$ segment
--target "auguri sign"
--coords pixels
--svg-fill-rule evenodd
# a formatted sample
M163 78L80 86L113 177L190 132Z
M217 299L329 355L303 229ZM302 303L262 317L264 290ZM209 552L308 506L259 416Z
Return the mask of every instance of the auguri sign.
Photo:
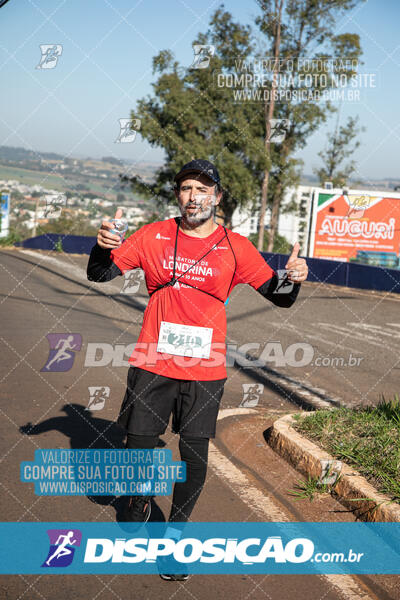
M385 266L392 262L397 265L399 258L400 236L400 194L392 193L388 196L383 192L359 190L333 190L329 192L318 188L314 190L311 220L309 254L313 257L347 262L354 260L361 262L370 262L369 258Z

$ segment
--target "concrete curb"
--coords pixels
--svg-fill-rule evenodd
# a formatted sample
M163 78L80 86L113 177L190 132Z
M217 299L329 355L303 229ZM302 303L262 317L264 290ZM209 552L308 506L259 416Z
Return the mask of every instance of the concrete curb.
M339 501L349 508L362 520L372 522L400 522L400 506L392 502L389 497L379 492L362 476L354 469L342 462L341 477L334 487L334 492ZM295 421L291 413L275 421L265 434L268 444L281 456L303 474L313 477L320 477L322 472L321 460L336 460L325 451L296 431L292 426Z

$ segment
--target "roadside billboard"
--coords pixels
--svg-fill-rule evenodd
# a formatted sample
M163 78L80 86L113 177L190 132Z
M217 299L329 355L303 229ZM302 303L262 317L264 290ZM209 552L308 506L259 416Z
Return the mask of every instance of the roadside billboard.
M386 196L381 193L355 190L339 193L328 192L324 190L315 190L313 202L309 255L313 257L340 261L345 262L352 261L385 266L395 268L399 266L400 230L400 194L393 194Z
M6 237L9 233L9 221L10 199L10 194L7 192L0 192L0 216L1 220L0 233L0 237Z

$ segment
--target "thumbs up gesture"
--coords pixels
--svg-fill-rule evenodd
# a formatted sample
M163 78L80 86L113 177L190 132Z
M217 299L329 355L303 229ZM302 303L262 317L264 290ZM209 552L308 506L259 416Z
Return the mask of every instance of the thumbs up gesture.
M300 250L300 245L297 241L293 247L292 251L285 267L288 271L288 279L295 283L300 283L306 280L308 275L308 268L305 259L297 257Z
M110 233L110 230L113 229L113 224L107 216L102 222L102 224L98 232L97 238L97 242L100 247L104 249L112 249L117 248L121 245L122 241L120 236L116 234ZM123 212L121 208L118 208L115 214L115 219L121 219Z

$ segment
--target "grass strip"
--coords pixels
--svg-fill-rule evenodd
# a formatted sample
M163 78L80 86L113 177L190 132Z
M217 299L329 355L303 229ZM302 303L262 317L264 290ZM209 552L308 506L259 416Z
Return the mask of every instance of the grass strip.
M296 430L328 452L335 458L355 467L379 491L388 495L395 502L400 503L400 402L397 394L393 400L388 401L382 396L380 401L375 407L371 406L356 408L348 408L342 407L329 410L318 410L307 416L299 415L294 416L297 422L293 425Z

